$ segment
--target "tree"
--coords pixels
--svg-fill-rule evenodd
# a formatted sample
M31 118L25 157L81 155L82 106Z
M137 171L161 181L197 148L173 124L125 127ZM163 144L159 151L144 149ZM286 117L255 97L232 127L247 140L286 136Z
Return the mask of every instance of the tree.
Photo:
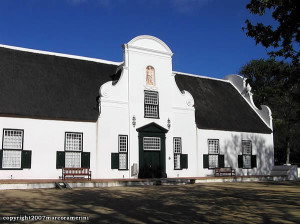
M280 62L270 59L267 60L262 59L258 60L253 60L241 68L240 73L246 78L248 83L252 86L253 95L253 99L256 105L266 105L270 107L272 112L275 149L275 159L276 163L299 163L300 155L300 143L299 145L300 127L299 123L300 117L300 105L299 101L300 97L300 87L298 75L299 71L298 67L288 63Z
M267 54L274 57L278 56L286 59L291 58L294 65L299 64L299 60L300 24L300 11L298 6L297 8L297 3L299 3L299 0L252 0L246 7L253 14L258 14L261 16L265 14L266 9L272 11L272 17L280 24L276 27L272 27L271 25L265 25L261 23L254 25L247 19L245 22L247 26L242 29L247 30L246 35L255 39L257 45L260 43L267 48L271 47L275 49Z

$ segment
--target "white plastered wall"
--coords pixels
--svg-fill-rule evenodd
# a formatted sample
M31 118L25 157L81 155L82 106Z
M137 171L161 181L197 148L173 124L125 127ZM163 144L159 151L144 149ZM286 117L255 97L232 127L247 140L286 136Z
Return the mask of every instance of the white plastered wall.
M208 154L208 139L219 139L220 154L224 154L225 167L231 167L236 169L236 174L241 176L250 175L269 175L274 164L273 134L266 134L252 133L240 132L222 131L212 130L198 129L198 146L199 154L198 158L199 174L201 176L208 176L213 175L213 170L203 168L203 154ZM242 140L251 140L252 144L252 155L256 155L257 159L257 168L250 169L246 169L238 168L238 155L242 155Z
M32 150L31 165L31 169L15 170L1 170L0 175L0 179L58 179L61 174L61 169L56 169L56 151L64 151L65 136L65 132L83 132L83 152L90 152L90 166L93 176L96 171L96 126L96 122L78 122L68 121L46 120L22 118L0 117L1 142L0 147L2 150L3 129L24 129L24 135L23 150Z
M193 176L197 175L196 127L192 96L187 92L181 93L176 85L174 77L172 73L172 51L160 40L151 36L140 36L135 38L123 46L124 50L124 63L122 69L122 74L117 84L113 86L109 81L101 87L101 114L98 121L98 145L97 149L98 173L98 178L135 178L131 176L131 168L134 163L139 165L139 156L138 133L136 129L153 122L168 130L167 122L169 118L171 122L171 128L166 135L166 170L168 177L174 177ZM129 138L128 171L123 171L115 169L111 170L111 152L118 152L118 134L126 134ZM144 118L144 90L151 90L158 91L159 95L159 119ZM182 137L182 154L188 154L188 169L178 170L174 170L173 145L173 137ZM152 66L155 70L155 86L146 86L146 70L147 66ZM134 128L131 121L134 115L136 119L136 125Z

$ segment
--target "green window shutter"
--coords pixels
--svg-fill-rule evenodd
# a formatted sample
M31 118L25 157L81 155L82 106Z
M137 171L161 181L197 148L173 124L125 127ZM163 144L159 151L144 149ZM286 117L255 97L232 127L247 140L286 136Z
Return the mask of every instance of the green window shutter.
M238 155L238 168L243 168L243 155Z
M209 155L205 154L203 156L203 168L209 168Z
M257 167L256 155L251 155L251 168Z
M188 169L188 154L181 154L180 157L180 165L181 169Z
M119 169L119 153L111 153L111 169Z
M90 152L82 152L81 157L81 168L90 168Z
M0 150L0 170L2 167L2 160L3 150Z
M218 155L218 165L220 168L224 168L225 164L224 163L224 155Z
M65 152L63 151L57 151L56 158L56 169L61 169L65 167Z
M21 164L21 168L25 168L30 169L31 167L31 159L32 151L24 150L22 152Z

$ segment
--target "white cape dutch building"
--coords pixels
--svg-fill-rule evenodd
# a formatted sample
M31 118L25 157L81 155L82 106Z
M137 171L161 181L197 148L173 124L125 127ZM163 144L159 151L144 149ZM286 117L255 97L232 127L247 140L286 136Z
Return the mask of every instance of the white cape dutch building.
M0 45L0 128L1 132L0 155L0 179L56 179L60 176L62 167L88 167L92 172L92 179L123 178L198 177L211 176L215 167L230 167L236 170L237 175L268 175L274 165L274 154L271 110L264 105L260 111L254 104L252 98L251 87L246 85L245 79L237 75L228 75L223 80L172 71L172 52L164 42L152 36L138 36L123 46L124 52L124 62L120 63L82 57L32 50Z

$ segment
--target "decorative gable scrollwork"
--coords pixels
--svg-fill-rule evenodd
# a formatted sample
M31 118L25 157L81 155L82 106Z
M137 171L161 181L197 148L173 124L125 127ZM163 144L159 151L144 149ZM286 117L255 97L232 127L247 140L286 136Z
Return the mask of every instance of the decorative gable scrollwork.
M101 97L108 97L110 96L112 91L113 83L114 82L110 81L105 83L100 87L99 93Z
M185 99L187 106L192 107L194 106L194 99L192 95L187 91L183 90L182 93Z

